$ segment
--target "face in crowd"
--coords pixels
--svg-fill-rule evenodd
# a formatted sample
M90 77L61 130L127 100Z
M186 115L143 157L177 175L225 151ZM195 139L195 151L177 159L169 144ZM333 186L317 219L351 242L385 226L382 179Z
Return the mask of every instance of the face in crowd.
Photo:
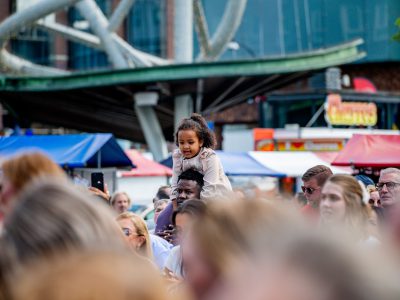
M370 197L369 202L370 205L376 207L380 207L381 205L380 196L378 191L374 191L370 193Z
M400 202L400 171L396 171L390 172L391 171L386 172L383 170L379 179L377 186L379 193L382 207L388 207Z
M193 180L182 179L178 181L177 188L177 194L178 192L177 204L180 204L187 200L198 199L200 199L200 196L201 188L197 182Z
M154 222L157 223L158 218L162 211L167 207L168 203L168 201L159 200L159 201L155 203L154 218Z
M131 219L127 218L123 218L125 219L119 219L118 222L125 236L126 240L132 249L139 250L145 242L146 241L144 236L138 233L137 229Z
M305 172L302 177L303 184L302 189L303 193L307 200L308 205L317 210L318 210L321 198L321 190L324 184L329 177L332 176L332 171L327 167L323 165L316 165Z
M126 212L129 208L130 206L130 200L126 194L124 193L118 193L118 194L114 196L114 198L112 202L112 205L115 211L119 214Z
M307 200L310 205L314 208L318 208L321 197L321 188L318 184L317 178L314 177L309 180L304 182L302 189Z
M332 223L337 224L345 218L346 210L346 206L345 201L343 195L343 188L339 185L329 181L323 187L321 195L322 195L320 203L320 214L325 223Z
M126 212L119 215L116 219L125 237L127 243L133 251L142 256L152 259L153 257L151 247L151 243L149 234L147 226L144 220L138 215L131 212Z
M200 151L202 146L203 146L203 143L199 138L197 134L194 130L180 130L178 133L178 142L179 148L183 156L188 159L195 157Z

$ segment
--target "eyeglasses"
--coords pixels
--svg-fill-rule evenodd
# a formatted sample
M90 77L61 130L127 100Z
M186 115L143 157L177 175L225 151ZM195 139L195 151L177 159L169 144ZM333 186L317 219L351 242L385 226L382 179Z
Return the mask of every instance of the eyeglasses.
M138 234L134 234L129 228L122 228L122 232L123 230L124 235L128 237L132 235L136 236L140 236Z
M386 186L388 190L392 190L398 185L400 185L400 183L394 182L381 182L376 185L378 191L381 191L385 185L386 185Z
M303 186L301 186L301 188L303 192L308 194L311 195L317 190L321 188L316 188L316 189Z
M122 228L122 230L125 236L130 236L131 234L131 232L129 228Z

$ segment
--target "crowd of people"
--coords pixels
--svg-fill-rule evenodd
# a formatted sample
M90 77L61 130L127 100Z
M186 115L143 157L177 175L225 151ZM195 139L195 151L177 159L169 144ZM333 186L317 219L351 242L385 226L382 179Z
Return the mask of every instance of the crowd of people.
M239 191L234 191L213 148L215 144L214 136L201 116L195 114L181 122L176 134L177 149L173 154L173 174L171 186L161 186L153 199L155 230L151 232L142 218L129 210L132 201L126 192L117 192L110 196L107 191L87 190L73 184L62 169L44 154L32 152L12 157L2 163L0 209L3 216L0 237L0 299L57 299L220 300L230 299L331 300L341 299L364 300L381 299L400 300L400 169L393 168L383 169L377 182L364 175L355 176L335 174L326 166L313 166L303 174L302 192L288 201L281 197L261 198L249 198Z

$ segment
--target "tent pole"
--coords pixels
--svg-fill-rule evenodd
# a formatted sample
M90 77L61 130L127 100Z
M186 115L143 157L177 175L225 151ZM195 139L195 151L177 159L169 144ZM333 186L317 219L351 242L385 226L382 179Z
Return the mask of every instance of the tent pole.
M101 148L97 153L97 168L100 169L101 167Z

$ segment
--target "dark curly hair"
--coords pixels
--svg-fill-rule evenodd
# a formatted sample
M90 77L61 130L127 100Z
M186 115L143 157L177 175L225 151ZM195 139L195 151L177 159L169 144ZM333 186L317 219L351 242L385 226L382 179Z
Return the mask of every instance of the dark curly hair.
M181 180L187 180L194 181L202 188L204 185L204 181L203 177L204 177L201 173L193 169L189 169L179 174L177 183L178 182Z
M203 143L203 147L208 148L214 149L216 145L216 139L214 134L208 127L205 119L199 114L193 113L190 118L186 118L181 121L175 135L175 141L177 146L179 146L178 139L178 135L179 131L184 130L191 130L195 131L198 138Z

